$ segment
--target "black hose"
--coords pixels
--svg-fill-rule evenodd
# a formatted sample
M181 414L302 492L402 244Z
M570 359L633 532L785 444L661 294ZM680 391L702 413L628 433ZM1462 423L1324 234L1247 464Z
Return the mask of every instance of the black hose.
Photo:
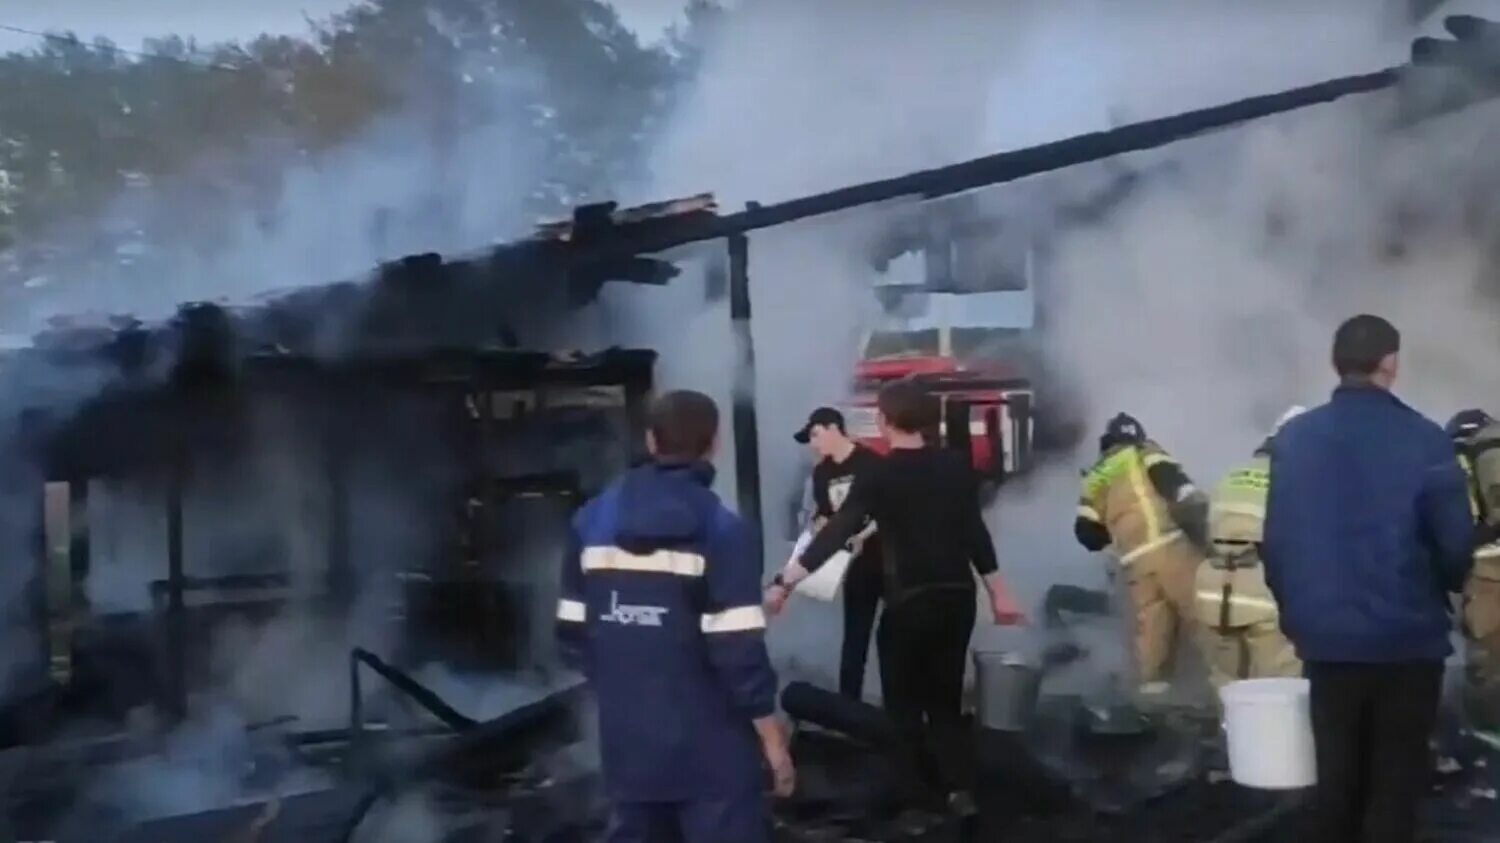
M781 706L788 716L794 720L806 721L876 747L887 748L898 745L898 736L895 725L884 710L802 682L791 682L781 693Z
M1287 839L1287 835L1278 833L1281 825L1306 803L1304 797L1299 794L1284 799L1262 813L1234 826L1211 839L1208 843L1251 843L1266 839Z

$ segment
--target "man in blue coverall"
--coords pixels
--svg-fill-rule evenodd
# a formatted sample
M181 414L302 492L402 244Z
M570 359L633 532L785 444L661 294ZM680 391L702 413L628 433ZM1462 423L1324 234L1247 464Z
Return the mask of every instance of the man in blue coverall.
M663 395L650 410L648 446L654 460L628 472L580 510L574 520L572 542L564 567L558 617L563 649L579 661L597 697L602 764L606 790L614 805L609 843L769 843L771 830L765 790L770 783L777 795L789 795L795 783L785 733L774 711L777 683L764 640L766 621L761 602L762 562L754 529L724 507L711 489L719 416L715 402L698 392L679 391Z
M1418 838L1419 803L1427 792L1432 769L1429 742L1437 715L1453 624L1450 595L1461 591L1469 574L1477 535L1464 476L1446 432L1391 393L1399 368L1400 333L1379 316L1364 314L1347 319L1335 333L1331 357L1341 382L1328 402L1289 421L1273 439L1262 554L1268 583L1279 605L1282 628L1305 663L1318 776L1310 806L1313 829L1298 838L1319 843L1410 843Z

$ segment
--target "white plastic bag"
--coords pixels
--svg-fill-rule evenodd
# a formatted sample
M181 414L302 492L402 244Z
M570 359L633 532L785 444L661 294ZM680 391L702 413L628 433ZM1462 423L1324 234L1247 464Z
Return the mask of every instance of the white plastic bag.
M796 584L793 593L799 595L826 602L831 602L837 598L853 557L847 549L841 549L834 554L821 566L808 577ZM799 558L811 542L814 533L808 530L800 535L790 556L794 560Z

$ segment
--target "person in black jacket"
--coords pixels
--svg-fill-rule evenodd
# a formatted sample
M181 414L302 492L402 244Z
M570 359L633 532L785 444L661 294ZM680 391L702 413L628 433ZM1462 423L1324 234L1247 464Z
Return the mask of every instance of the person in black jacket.
M861 530L866 517L876 520L885 558L885 609L877 634L885 708L905 735L910 767L930 790L949 799L967 787L967 744L962 731L961 697L969 642L976 616L975 571L982 577L996 624L1019 624L1023 618L1000 579L995 551L980 508L978 480L965 454L927 446L920 432L937 422L936 401L919 384L904 379L886 386L878 397L878 423L892 450L881 462L854 483L844 504L798 559L789 562L767 590L766 607L774 616L783 608L790 590Z
M883 564L876 522L867 517L859 532L850 542L852 561L843 585L843 633L838 687L842 695L858 700L862 694L868 654L882 592ZM880 460L880 455L848 438L843 415L831 407L820 407L811 413L807 422L794 436L797 442L807 445L819 460L812 471L813 531L822 529L843 505L857 477L870 471Z

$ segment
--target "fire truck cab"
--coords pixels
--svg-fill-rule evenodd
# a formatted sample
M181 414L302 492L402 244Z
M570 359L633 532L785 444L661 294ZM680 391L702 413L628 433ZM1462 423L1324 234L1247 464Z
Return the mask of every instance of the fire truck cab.
M1027 363L1028 334L1035 327L1034 250L1027 244L1006 249L993 249L994 241L953 238L928 243L889 261L874 285L883 315L865 337L845 415L851 437L880 451L887 447L876 426L875 398L881 386L895 379L912 378L929 388L941 405L941 422L928 435L941 445L967 451L980 475L998 483L1031 467L1035 398Z

